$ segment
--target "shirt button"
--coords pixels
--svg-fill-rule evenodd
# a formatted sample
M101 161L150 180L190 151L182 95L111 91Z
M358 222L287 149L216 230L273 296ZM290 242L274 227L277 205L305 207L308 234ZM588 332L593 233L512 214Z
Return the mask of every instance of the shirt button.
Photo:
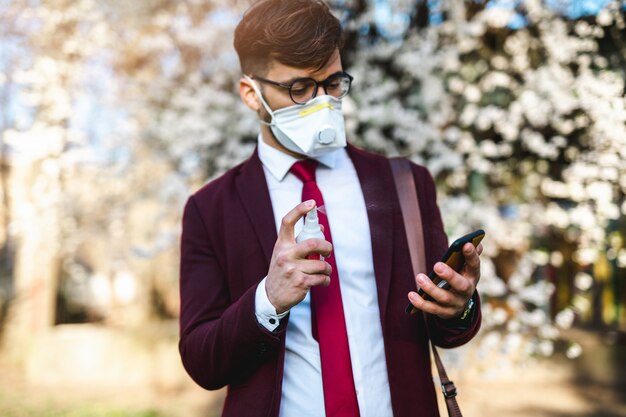
M273 325L274 323L275 325L276 321L274 318L270 318L269 321L269 323Z

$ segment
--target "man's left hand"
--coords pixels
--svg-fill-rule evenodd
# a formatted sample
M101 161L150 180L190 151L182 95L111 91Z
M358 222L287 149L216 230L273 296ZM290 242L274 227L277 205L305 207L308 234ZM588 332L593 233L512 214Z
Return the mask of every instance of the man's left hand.
M441 278L447 281L450 287L446 289L439 288L424 274L419 274L416 278L416 284L427 294L431 296L434 301L428 301L420 296L417 292L411 291L407 296L414 307L427 313L433 314L441 318L446 319L459 317L463 312L469 300L473 295L480 277L480 255L484 249L480 243L476 249L472 243L466 243L463 248L463 254L465 258L465 265L460 273L455 271L443 262L437 262L434 267L435 273Z

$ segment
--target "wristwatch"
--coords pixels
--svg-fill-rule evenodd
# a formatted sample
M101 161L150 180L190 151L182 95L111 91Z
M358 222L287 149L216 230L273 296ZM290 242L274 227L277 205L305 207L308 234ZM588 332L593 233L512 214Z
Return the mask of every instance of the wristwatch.
M474 304L474 300L473 297L471 297L466 304L465 308L463 312L459 318L460 320L464 320L468 318L470 315L473 309Z

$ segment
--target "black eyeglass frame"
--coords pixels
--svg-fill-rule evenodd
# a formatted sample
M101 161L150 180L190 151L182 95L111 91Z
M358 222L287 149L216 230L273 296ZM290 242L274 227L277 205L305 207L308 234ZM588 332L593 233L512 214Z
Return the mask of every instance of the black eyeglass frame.
M321 85L327 95L327 87L330 80L338 76L344 76L348 78L349 82L348 88L345 93L337 98L343 98L350 92L352 83L354 77L344 71L340 71L331 75L323 81L318 81L309 77L298 78L287 84L277 82L258 76L251 76L251 78L259 81L283 88L288 90L290 98L296 105L304 105L309 100L316 97L319 90L319 86ZM302 82L303 81L312 81L315 87L311 96L305 102L299 102L294 99L291 90L293 85L298 82Z

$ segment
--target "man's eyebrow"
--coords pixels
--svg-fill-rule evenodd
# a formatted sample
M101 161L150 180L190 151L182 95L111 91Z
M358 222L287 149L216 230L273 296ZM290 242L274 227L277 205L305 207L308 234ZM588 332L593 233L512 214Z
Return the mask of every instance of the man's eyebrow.
M328 76L327 78L323 80L319 80L319 81L312 77L301 77L299 76L293 77L285 81L280 81L281 84L289 85L295 81L297 80L308 79L312 79L319 83L321 83L332 77L336 75L341 74L345 71L341 70L340 70Z
M284 81L279 82L282 84L289 85L295 81L297 80L309 78L311 77L293 77L285 81Z

